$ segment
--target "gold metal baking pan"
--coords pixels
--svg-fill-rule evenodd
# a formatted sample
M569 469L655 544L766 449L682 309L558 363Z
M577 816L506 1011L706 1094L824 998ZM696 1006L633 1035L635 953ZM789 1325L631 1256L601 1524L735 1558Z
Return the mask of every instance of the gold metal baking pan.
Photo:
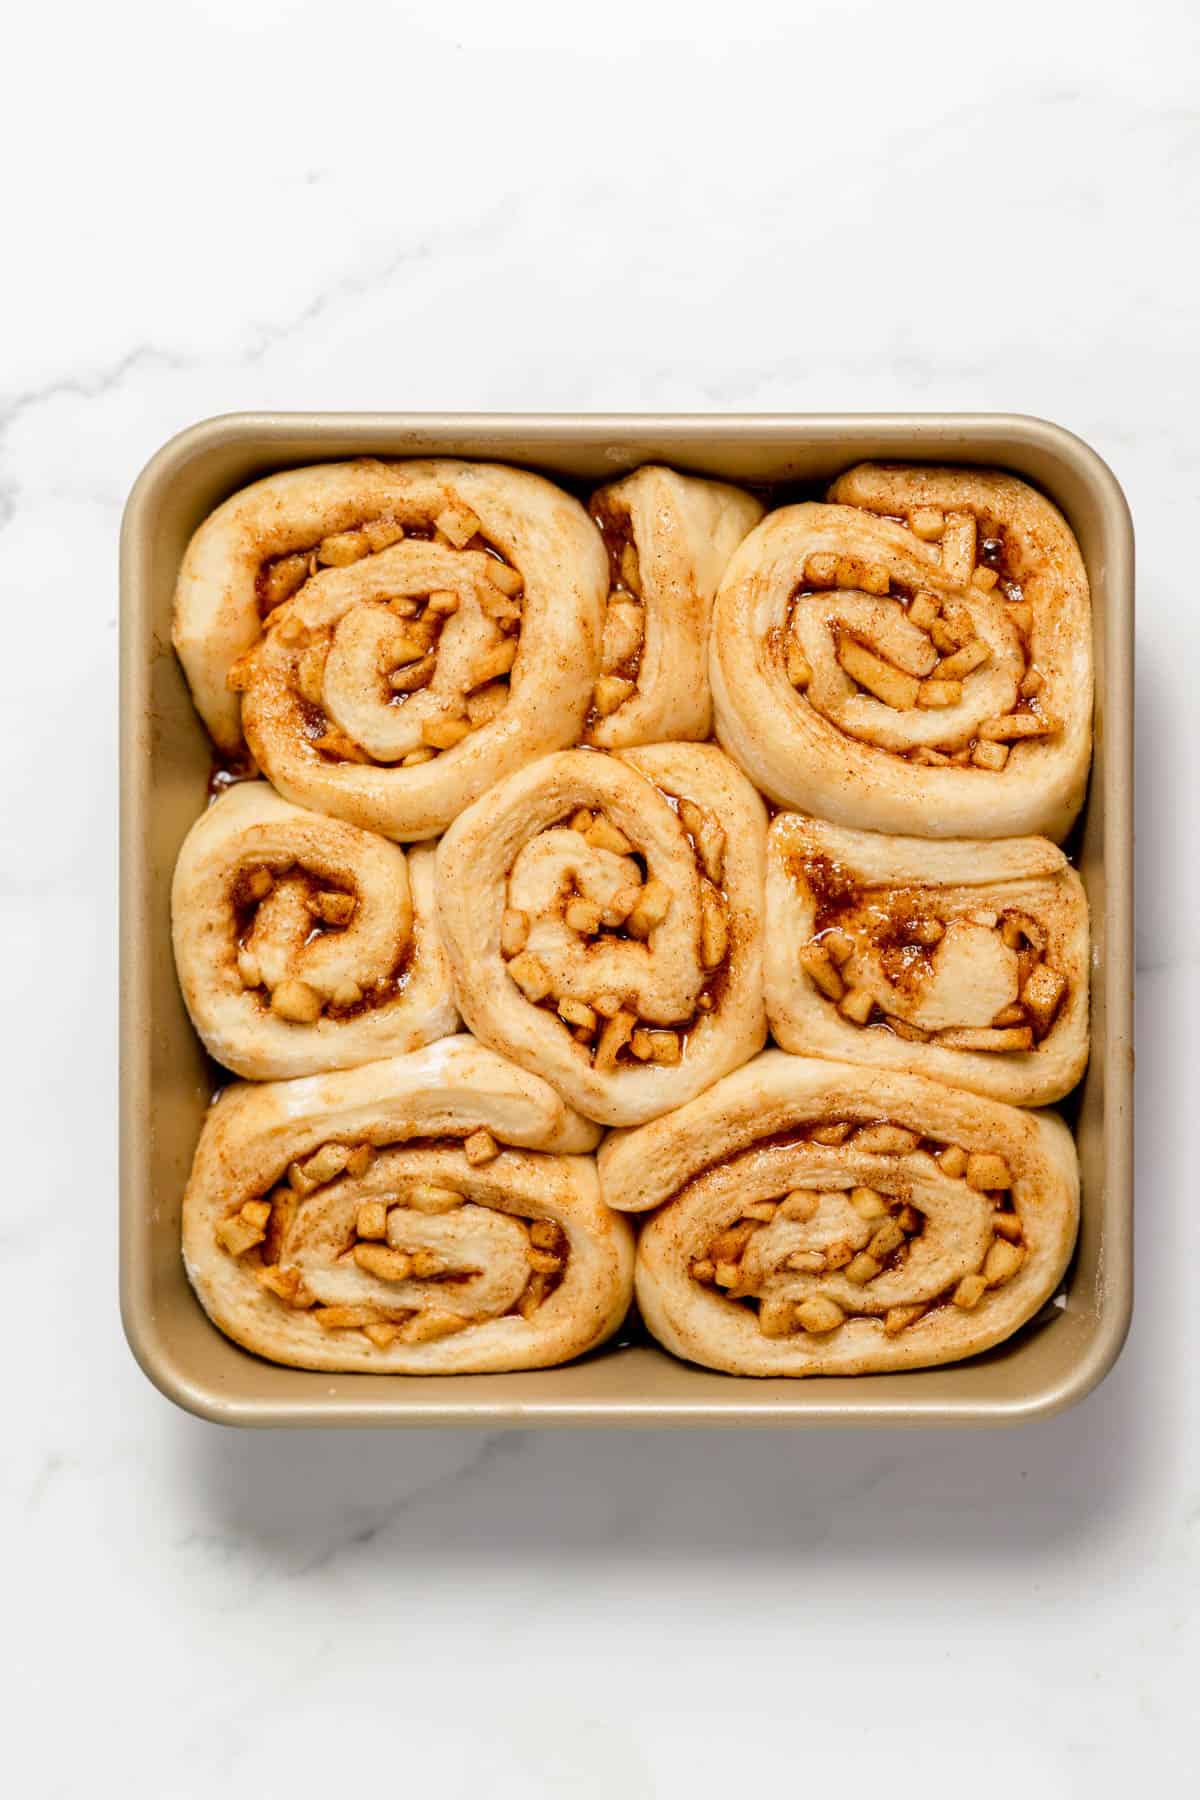
M585 416L246 414L208 420L175 437L151 460L129 497L122 537L122 1102L121 1295L125 1331L138 1362L165 1395L207 1419L246 1425L365 1426L985 1425L1043 1417L1083 1397L1111 1368L1127 1331L1132 1297L1132 838L1133 540L1128 508L1114 476L1087 444L1039 419L1003 415ZM170 646L170 601L179 560L192 529L229 493L272 469L369 453L386 456L453 455L528 464L568 483L599 483L652 459L739 482L787 487L822 480L864 458L965 462L1004 467L1042 488L1064 511L1081 543L1092 586L1097 677L1095 761L1077 852L1093 915L1092 1054L1088 1076L1068 1109L1077 1130L1083 1175L1083 1225L1065 1296L1007 1344L967 1362L920 1372L798 1382L739 1379L690 1367L641 1342L602 1351L575 1365L535 1373L435 1378L313 1374L273 1366L238 1349L210 1324L187 1286L179 1251L180 1200L213 1077L177 993L168 928L170 876L182 836L204 805L211 753Z

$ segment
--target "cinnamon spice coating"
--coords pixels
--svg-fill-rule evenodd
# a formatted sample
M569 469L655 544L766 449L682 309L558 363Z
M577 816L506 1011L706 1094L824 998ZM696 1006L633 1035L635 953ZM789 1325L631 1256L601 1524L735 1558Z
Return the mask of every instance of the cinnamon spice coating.
M1017 479L989 471L863 464L832 483L826 504L787 506L770 513L735 552L722 581L715 609L711 672L718 738L773 801L849 827L929 837L1005 837L1039 833L1060 841L1083 800L1091 745L1092 677L1088 582L1078 547L1064 519L1047 499Z
M494 779L580 737L598 670L608 563L600 535L578 502L537 475L515 469L443 459L388 463L363 459L274 475L233 496L199 528L185 555L176 593L174 639L199 711L221 751L234 756L246 747L284 798L402 841L435 836Z
M658 745L609 755L593 751L563 752L542 760L497 786L453 825L438 850L437 911L459 1009L474 1034L553 1084L583 1114L605 1124L633 1124L675 1107L761 1048L766 1032L762 993L762 904L766 818L759 797L721 751L703 745Z
M592 1150L599 1134L543 1083L461 1035L414 1053L300 1081L235 1085L223 1094L206 1118L183 1204L183 1251L189 1278L214 1323L239 1344L271 1360L300 1368L406 1374L476 1373L552 1366L582 1353L610 1335L625 1314L631 1294L633 1249L629 1224L602 1206Z
M1078 1222L1078 1164L1070 1133L1054 1114L1016 1109L917 1076L797 1057L771 1049L672 1114L631 1131L610 1134L598 1156L605 1201L619 1210L654 1212L639 1236L636 1287L641 1313L656 1340L680 1357L731 1373L760 1376L843 1375L932 1366L975 1354L1011 1336L1053 1293L1071 1254Z
M765 976L767 1009L773 1035L785 1050L925 1074L1013 1104L1040 1105L1063 1098L1084 1072L1088 1046L1088 909L1082 883L1060 850L1044 839L931 841L852 831L793 813L780 813L768 832Z
M636 1247L636 1291L649 1332L672 1354L737 1375L857 1374L946 1363L1002 1342L1038 1313L1063 1276L1078 1227L1078 1165L1069 1131L1041 1107L1068 1094L1087 1064L1089 939L1083 884L1061 850L1088 780L1093 679L1087 574L1068 523L1047 499L1008 474L970 468L861 464L831 482L824 499L772 508L738 487L649 464L578 499L534 473L476 461L361 459L270 475L220 505L190 541L176 589L173 638L198 710L230 772L181 847L172 892L174 950L185 1004L208 1051L240 1077L207 1115L184 1200L183 1254L196 1291L217 1327L253 1352L301 1368L422 1374L548 1367L603 1343L626 1313L635 1280L630 1212L649 1214Z
M432 846L402 847L341 821L290 805L260 780L232 786L196 821L179 854L172 887L172 933L180 986L193 1023L213 1058L237 1074L250 1079L276 1079L347 1067L406 1052L454 1031L457 1017L434 914L434 859Z

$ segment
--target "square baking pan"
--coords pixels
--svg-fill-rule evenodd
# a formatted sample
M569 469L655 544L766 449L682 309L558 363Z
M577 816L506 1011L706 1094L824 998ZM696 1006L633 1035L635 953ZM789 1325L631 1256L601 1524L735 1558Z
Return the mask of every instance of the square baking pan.
M404 415L400 414L240 414L204 421L166 443L139 477L127 504L122 533L122 931L121 1306L128 1342L149 1379L180 1406L214 1421L243 1425L368 1426L988 1425L1046 1416L1085 1396L1110 1369L1123 1343L1132 1307L1132 884L1133 537L1126 501L1111 471L1086 444L1059 427L1030 417L999 415ZM1065 513L1081 544L1091 583L1097 676L1094 762L1085 814L1071 841L1092 908L1092 1055L1087 1077L1067 1108L1077 1133L1083 1180L1081 1235L1064 1293L1010 1341L966 1362L923 1371L798 1381L736 1378L684 1364L645 1342L621 1342L564 1368L529 1373L442 1377L312 1373L275 1366L238 1348L211 1325L188 1286L180 1255L180 1201L214 1076L179 997L171 953L168 891L183 835L204 807L213 754L170 646L171 599L179 562L193 528L232 491L275 469L366 454L394 457L448 455L525 464L581 491L652 460L793 495L864 459L970 463L1005 468L1041 488Z

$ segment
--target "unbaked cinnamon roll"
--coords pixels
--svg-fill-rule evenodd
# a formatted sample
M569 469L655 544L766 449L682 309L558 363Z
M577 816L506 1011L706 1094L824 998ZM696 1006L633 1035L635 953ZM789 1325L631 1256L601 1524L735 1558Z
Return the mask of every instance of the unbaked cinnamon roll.
M1079 1173L1071 1135L1058 1117L1009 1107L917 1076L798 1058L770 1050L666 1118L608 1138L599 1156L606 1203L627 1210L660 1209L639 1236L636 1287L641 1313L654 1337L675 1354L714 1369L755 1376L845 1375L929 1366L973 1355L1009 1337L1052 1296L1067 1266L1077 1230Z
M768 832L765 976L767 1009L773 1035L789 1051L922 1073L1012 1104L1039 1105L1062 1098L1082 1075L1088 1052L1088 909L1082 883L1060 850L1044 839L930 841L851 831L793 814L779 814Z
M506 779L453 825L438 848L438 913L460 1011L475 1035L549 1081L586 1116L608 1124L634 1124L679 1105L757 1051L765 1040L761 929L766 818L758 794L719 750L702 745L658 745L609 755L590 750L557 753Z
M602 1206L591 1150L598 1134L547 1086L465 1037L455 1037L408 1055L302 1081L233 1087L219 1098L205 1122L183 1204L183 1251L189 1278L212 1321L239 1344L273 1361L307 1369L419 1374L486 1372L548 1367L579 1355L608 1337L624 1316L631 1295L633 1252L630 1224Z
M833 482L827 504L790 505L770 514L733 555L717 597L712 653L712 681L718 738L773 800L857 828L934 837L1064 836L1083 801L1091 743L1092 674L1089 590L1080 551L1064 519L1047 499L1011 476L981 470L860 465Z
M666 740L703 740L711 729L708 651L711 610L718 583L734 549L763 515L763 505L743 490L718 482L691 477L651 464L594 493L589 508L604 537L610 563L610 587L605 618L601 663L586 735L589 742L611 750Z
M181 989L195 1028L212 1056L237 1074L252 1079L284 1078L355 1065L407 1052L454 1031L457 1018L433 913L434 847L416 844L409 852L374 834L289 804L261 780L230 787L191 828L179 855L172 888L173 941Z
M236 755L245 745L285 798L398 840L436 834L493 781L545 752L579 740L598 671L608 561L600 535L578 502L538 476L508 467L443 460L386 463L366 460L295 470L271 477L233 496L200 527L186 552L177 587L174 639L201 715L221 750Z

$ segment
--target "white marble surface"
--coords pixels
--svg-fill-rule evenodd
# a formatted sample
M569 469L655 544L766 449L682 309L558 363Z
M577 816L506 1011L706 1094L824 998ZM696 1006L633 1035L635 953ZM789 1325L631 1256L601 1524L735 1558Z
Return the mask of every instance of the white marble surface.
M1194 1774L1200 1473L1200 1330L1195 1299L1196 883L1198 426L1196 211L1200 196L1200 15L1190 0L1071 7L1051 0L700 4L310 4L250 0L68 2L21 12L0 126L7 189L0 477L6 652L0 663L8 757L1 797L5 939L4 1322L13 1361L3 1468L5 1759L22 1796L118 1791L129 1797L411 1791L651 1796L681 1791L852 1792L1090 1798ZM1126 484L1140 536L1139 1308L1126 1356L1099 1393L1062 1420L1002 1435L233 1435L176 1414L134 1369L115 1316L115 548L122 496L153 447L195 417L241 408L894 408L1033 410L1088 436Z

